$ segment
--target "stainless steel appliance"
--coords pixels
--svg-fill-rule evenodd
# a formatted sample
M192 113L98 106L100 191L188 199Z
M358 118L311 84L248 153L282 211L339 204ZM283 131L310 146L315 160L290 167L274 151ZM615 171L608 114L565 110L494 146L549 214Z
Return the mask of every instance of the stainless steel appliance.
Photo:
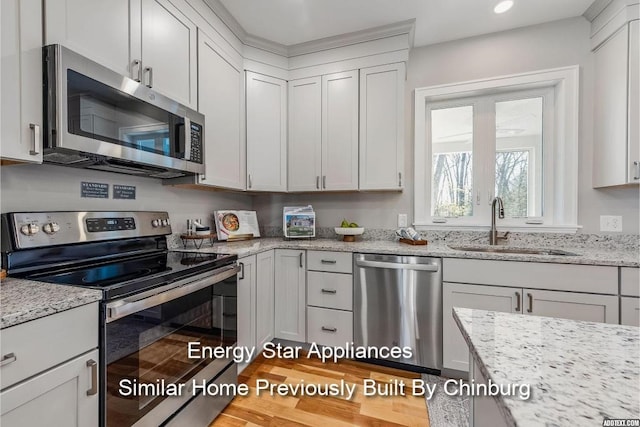
M65 285L81 286L101 290L103 294L100 311L100 426L162 425L207 425L234 396L212 396L192 393L193 381L234 385L237 381L237 367L232 358L188 358L188 342L199 341L202 346L231 349L236 346L236 291L238 267L236 256L167 251L166 235L172 232L167 212L41 212L37 213L10 213L2 215L2 261L10 276ZM163 394L132 396L123 396L122 379L126 387L138 384L156 384L163 379L165 384L185 384L183 393L177 397L169 397Z
M152 73L144 84L141 69L136 80L118 74L60 45L50 45L43 48L45 97L44 161L62 165L159 178L175 178L204 172L204 116L156 92L152 87Z
M439 371L442 367L442 271L440 258L369 254L354 254L354 344L361 346L409 346L413 351L413 357L401 359L389 359L390 361L420 367L430 371Z

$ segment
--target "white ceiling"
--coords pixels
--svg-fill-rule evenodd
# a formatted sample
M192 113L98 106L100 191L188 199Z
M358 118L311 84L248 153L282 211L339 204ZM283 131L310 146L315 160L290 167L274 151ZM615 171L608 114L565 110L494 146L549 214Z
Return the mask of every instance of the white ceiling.
M220 0L247 33L287 46L371 28L415 18L416 22L414 46L420 46L474 36L582 15L594 0L516 0L512 9L501 15L493 14L493 8L500 0Z

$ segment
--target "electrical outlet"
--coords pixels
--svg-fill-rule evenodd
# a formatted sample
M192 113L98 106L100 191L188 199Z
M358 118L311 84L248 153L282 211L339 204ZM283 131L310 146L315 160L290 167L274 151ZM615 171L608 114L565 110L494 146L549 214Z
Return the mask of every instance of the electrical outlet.
M398 227L407 227L408 225L408 218L407 214L398 214Z
M609 232L622 232L622 216L600 215L600 231Z

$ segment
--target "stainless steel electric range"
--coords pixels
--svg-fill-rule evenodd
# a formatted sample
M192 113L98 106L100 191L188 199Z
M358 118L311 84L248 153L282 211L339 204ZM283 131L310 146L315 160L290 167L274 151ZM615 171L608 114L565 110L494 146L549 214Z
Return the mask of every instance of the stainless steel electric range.
M235 255L203 254L168 250L166 236L171 234L171 226L167 212L35 212L2 214L2 263L9 276L64 285L82 286L101 290L103 294L100 311L100 354L101 390L100 425L105 426L160 425L207 425L233 397L192 394L193 383L203 381L230 384L237 383L237 368L232 358L188 358L188 342L198 342L207 347L232 347L236 345L236 288L238 268ZM168 384L183 384L181 396L171 396L168 391L149 395L127 396L132 384L162 384L165 391Z

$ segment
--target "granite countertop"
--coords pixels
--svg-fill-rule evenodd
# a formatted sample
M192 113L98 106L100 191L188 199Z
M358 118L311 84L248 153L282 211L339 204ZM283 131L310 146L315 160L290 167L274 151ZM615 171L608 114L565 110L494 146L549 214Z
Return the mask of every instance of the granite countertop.
M59 285L13 278L6 278L0 285L0 329L2 329L42 317L53 314L97 301L101 299L102 291L70 286Z
M531 397L527 401L516 397L497 397L498 405L507 423L512 426L563 425L602 425L603 418L634 419L640 418L640 328L636 327L567 320L543 317L458 308L454 308L454 317L480 370L487 379L499 384L531 384Z
M358 241L351 243L328 239L306 240L291 240L287 241L281 238L261 238L253 240L228 243L216 243L212 246L204 244L200 249L194 249L192 244L188 243L186 250L181 246L174 248L182 251L210 253L227 253L236 254L240 257L248 256L272 249L292 249L323 250L347 252L380 253L456 258L500 260L574 264L640 267L640 255L638 251L628 250L609 250L584 247L578 248L560 248L566 251L578 254L577 256L537 255L475 252L451 249L447 244L442 242L430 243L425 246L413 246L393 241L374 240Z

